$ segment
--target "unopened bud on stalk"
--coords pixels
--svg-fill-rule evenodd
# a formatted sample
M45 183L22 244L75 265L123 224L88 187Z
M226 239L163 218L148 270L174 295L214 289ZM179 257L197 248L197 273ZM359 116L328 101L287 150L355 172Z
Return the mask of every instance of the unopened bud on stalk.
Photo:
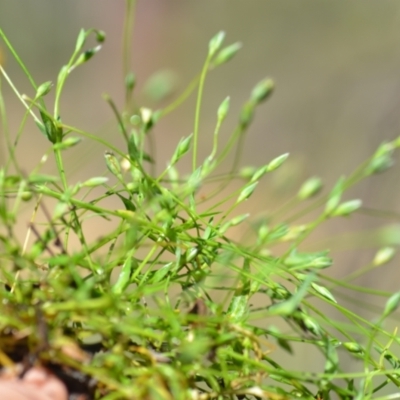
M243 129L247 128L250 123L251 123L254 113L255 109L255 103L251 101L247 101L242 108L239 119L240 120L240 124L242 128Z
M209 45L208 55L210 58L214 56L215 54L219 49L220 48L225 37L225 33L224 31L220 31L210 40Z
M105 156L106 163L107 167L112 174L116 176L120 176L121 174L121 169L120 164L115 156L112 152L106 151L104 156Z
M265 79L261 81L254 87L254 88L251 94L251 100L258 104L259 104L264 101L272 94L274 87L274 82L270 79Z
M45 82L38 87L35 97L36 99L44 96L49 93L53 85L54 84L50 81L46 81L48 82Z
M322 183L320 178L316 177L312 177L303 183L298 193L298 198L302 200L304 200L314 196L320 191L322 187Z
M216 56L212 63L212 66L215 67L219 65L223 64L229 61L235 56L242 46L242 44L238 42L237 42L222 49Z
M221 122L225 119L229 110L230 100L229 96L224 99L224 100L220 105L217 112L218 121Z
M125 87L130 91L132 91L134 89L136 82L136 77L134 73L132 72L130 72L126 75L125 80Z

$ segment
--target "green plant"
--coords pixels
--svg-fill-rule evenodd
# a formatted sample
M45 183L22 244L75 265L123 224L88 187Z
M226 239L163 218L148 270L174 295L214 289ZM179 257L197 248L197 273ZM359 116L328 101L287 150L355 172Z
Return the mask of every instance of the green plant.
M278 168L289 157L286 153L258 168L238 168L243 138L257 109L273 92L273 82L267 78L256 85L243 106L235 129L226 145L219 149L219 131L229 111L229 97L223 101L217 111L217 120L211 153L204 161L198 159L200 111L207 73L230 60L241 47L236 43L223 47L224 33L220 32L211 39L203 68L187 89L171 105L156 111L134 106L135 77L128 64L134 2L127 1L124 60L126 97L124 109L120 112L111 99L106 96L125 142L121 149L89 133L61 121L61 95L68 76L99 51L106 35L98 30L81 30L72 57L61 69L54 87L54 112L49 112L44 97L53 88L50 82L38 85L1 30L0 35L37 92L32 98L22 95L2 67L2 75L27 109L16 138L12 139L7 127L4 101L0 95L0 109L8 158L0 173L1 312L0 361L5 366L16 357L15 345L22 347L27 354L36 355L40 362L78 371L96 381L93 398L128 399L301 398L316 399L395 398L375 395L384 386L394 393L400 385L397 369L400 362L396 355L399 339L396 334L385 330L384 321L391 318L400 301L400 295L360 288L350 283L356 274L337 281L323 273L333 263L327 250L308 253L301 251L302 242L325 221L355 213L361 206L361 200L342 201L344 192L360 181L391 166L393 153L400 145L400 138L383 144L368 160L347 177L341 177L327 195L318 196L322 185L318 178L312 178L303 184L295 198L275 213L271 222L260 219L249 223L256 238L248 243L239 243L232 238L231 227L245 226L250 214L236 215L236 209L252 195L261 179ZM180 140L166 169L157 175L152 172L153 156L145 149L159 120L173 111L196 89L197 93L193 134ZM79 143L82 137L101 143L105 148L105 173L82 182L68 181L64 165L64 152ZM25 174L19 164L14 145L23 133L26 120L30 114L49 142L49 149L31 173ZM375 322L367 321L336 301L337 288L346 288L389 298ZM326 363L317 374L307 364L300 371L278 364L277 354L282 351L292 353L295 343L302 343L321 353ZM32 209L32 220L25 238L34 237L33 244L21 243L15 231L19 211L27 203ZM100 219L110 228L107 234L90 242L84 233L94 217ZM358 273L383 265L394 256L394 248L386 247L378 252L373 262ZM363 362L359 372L347 372L340 360L346 352ZM44 157L55 158L58 173L52 176L41 173ZM229 173L221 177L215 173L235 148L234 161ZM181 158L192 156L192 170L186 178L178 168ZM245 183L221 199L216 195L240 177ZM204 199L198 195L199 189L212 182L219 186ZM295 222L314 210L320 210L318 217L300 225ZM342 315L343 321L328 317L321 307L334 309ZM47 223L38 227L34 220L39 208L46 215ZM121 208L109 208L104 205L108 197L118 197ZM93 34L99 44L84 51L88 37ZM258 296L260 306L252 306L252 299ZM89 357L80 351L95 348Z

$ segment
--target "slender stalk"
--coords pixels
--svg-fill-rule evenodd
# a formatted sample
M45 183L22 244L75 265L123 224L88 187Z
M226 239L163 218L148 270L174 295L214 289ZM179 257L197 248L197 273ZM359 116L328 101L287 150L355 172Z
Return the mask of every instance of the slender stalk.
M208 70L211 59L212 58L208 55L204 64L200 77L198 91L196 104L194 121L193 140L193 150L192 167L194 173L197 167L197 158L199 134L200 115L202 99L203 94L206 75Z
M198 84L200 79L200 75L198 75L192 80L181 95L168 106L164 108L161 112L161 116L163 117L169 114L173 111L174 111L182 104L186 101L196 88Z
M133 31L135 18L136 4L136 0L126 0L126 8L123 27L123 51L122 55L123 77L125 80L130 72L131 73ZM126 88L125 108L126 112L130 110L132 105L131 103L132 101L131 94L128 88Z
M0 29L0 36L6 44L8 48L19 65L27 77L33 88L36 90L38 86L27 68L19 56L16 52L1 28Z
M132 45L133 31L135 16L136 0L126 0L126 8L123 29L123 76L126 77L129 72L131 67Z

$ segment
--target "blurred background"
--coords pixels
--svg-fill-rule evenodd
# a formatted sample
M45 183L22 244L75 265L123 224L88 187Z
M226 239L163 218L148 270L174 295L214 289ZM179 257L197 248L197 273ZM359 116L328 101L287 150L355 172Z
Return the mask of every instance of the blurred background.
M164 106L181 91L200 70L205 59L209 39L222 29L227 33L225 44L241 41L244 46L234 60L209 74L206 83L200 126L202 156L209 154L218 105L228 94L231 98L230 114L221 132L222 141L226 141L237 120L238 112L256 83L267 76L273 78L277 86L273 96L259 108L245 144L243 165L263 165L282 153L291 153L288 162L266 180L246 206L256 213L269 214L280 204L295 194L304 180L315 175L322 177L327 193L340 175L348 175L384 141L400 135L400 3L387 0L327 0L268 1L212 0L141 0L137 4L131 65L138 81L136 100L143 106L158 107L141 92L147 79L158 71L168 71L176 77L176 91ZM63 122L103 136L116 145L123 144L113 124L113 114L101 95L107 92L121 108L124 100L122 57L122 33L125 8L125 1L84 0L38 0L34 1L2 1L0 5L0 25L38 83L56 79L59 70L68 60L73 51L79 30L93 27L105 31L107 35L102 51L71 75L61 100L61 115ZM383 175L373 176L346 194L346 200L361 197L365 208L379 210L380 214L363 212L352 217L326 224L313 239L311 250L330 248L334 251L335 263L331 273L339 278L367 264L380 245L399 245L400 188L399 167L395 166ZM165 166L180 138L193 132L194 95L187 103L164 119L155 131L159 171ZM73 182L105 173L104 148L86 141L67 154L67 177ZM32 122L28 122L21 138L18 153L22 164L27 171L37 165L48 144ZM365 275L357 280L358 284L388 291L399 289L398 258L383 270ZM10 131L14 138L24 115L24 108L3 79L2 88L8 114ZM23 73L1 42L4 68L20 91L33 97L34 93ZM4 162L5 152L2 139L0 156ZM56 171L49 160L46 172ZM29 212L21 219L29 220Z

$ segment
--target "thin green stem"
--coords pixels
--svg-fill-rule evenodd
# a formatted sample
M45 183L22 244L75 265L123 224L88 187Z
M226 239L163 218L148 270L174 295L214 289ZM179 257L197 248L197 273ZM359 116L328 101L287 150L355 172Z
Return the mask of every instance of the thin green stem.
M34 113L29 105L27 104L22 96L14 85L12 81L0 64L0 70L7 82L10 86L18 98L29 112L32 116L36 123L42 124L41 123L41 122L37 116Z
M164 108L161 112L161 116L163 117L171 113L171 112L176 110L180 105L184 103L187 99L193 92L197 86L199 82L200 78L200 74L192 80L182 94L168 106Z
M201 109L202 97L204 89L205 80L211 59L212 58L208 55L204 64L200 77L197 98L195 112L194 124L193 139L193 150L192 169L194 173L197 167L197 159L199 134L200 114Z
M8 48L17 62L18 63L30 82L34 89L37 90L37 85L29 71L16 52L1 28L0 29L0 36L6 44Z
M123 78L126 80L128 76L131 72L132 54L132 44L134 24L135 18L136 4L136 0L126 0L126 8L124 20L123 31L123 52L122 56L123 58L122 62L123 66ZM132 109L132 92L127 86L125 89L126 93L125 100L125 111L128 111ZM125 80L125 85L127 83Z
M227 156L231 151L231 150L235 143L243 132L243 129L239 123L235 128L227 143L224 148L220 154L217 158L217 160L218 164L222 163Z
M17 171L21 176L21 171L19 165L15 156L15 149L12 143L8 126L7 119L7 115L4 100L2 93L2 81L0 76L0 118L2 122L2 130L3 130L7 148L10 155L9 161L13 164ZM0 158L5 157L5 154L0 153ZM1 146L0 152L3 147L3 146Z
M341 287L345 288L350 289L357 292L369 294L387 298L391 293L384 291L377 290L369 288L363 286L359 286L348 283L342 280L335 279L324 275L320 276L325 280L334 284L334 285L326 287L330 290L338 288L336 287Z
M119 128L120 128L126 142L127 144L129 140L127 131L126 130L125 125L123 121L122 117L119 112L114 102L109 95L104 95L103 97L105 100L110 106L118 122Z
M54 154L58 171L60 176L61 180L64 190L66 190L68 187L65 170L63 163L63 161L61 151L60 149L55 149L54 152Z
M132 38L135 16L136 0L126 0L126 8L123 29L123 74L124 78L127 76L131 69L132 44Z

